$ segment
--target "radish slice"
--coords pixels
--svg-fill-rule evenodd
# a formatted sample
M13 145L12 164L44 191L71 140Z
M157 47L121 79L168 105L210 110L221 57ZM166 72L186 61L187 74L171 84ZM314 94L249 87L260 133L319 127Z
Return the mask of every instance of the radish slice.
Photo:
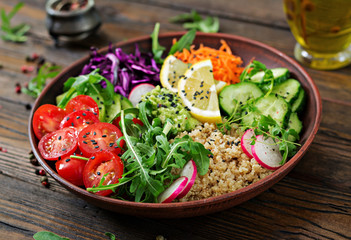
M197 173L197 168L195 162L192 160L190 160L183 168L180 174L180 176L184 176L188 178L188 181L186 185L182 191L177 197L178 199L182 198L189 192L195 181Z
M132 89L129 95L129 99L132 103L134 107L135 106L140 102L142 96L147 93L151 91L151 90L155 88L155 86L151 84L147 83L143 83L136 86Z
M251 148L253 156L258 163L263 167L271 170L275 170L282 166L279 164L282 160L282 156L279 150L279 145L275 143L273 139L269 137L270 138L265 139L263 135L260 135L256 137L257 139L255 144L251 146Z
M159 195L157 199L159 203L169 203L173 201L185 187L188 181L188 178L184 176L177 178L164 192L163 192Z
M251 152L251 147L252 145L250 144L252 140L251 140L254 135L254 130L250 129L248 129L243 135L241 139L241 147L243 151L250 159L253 158L252 151Z

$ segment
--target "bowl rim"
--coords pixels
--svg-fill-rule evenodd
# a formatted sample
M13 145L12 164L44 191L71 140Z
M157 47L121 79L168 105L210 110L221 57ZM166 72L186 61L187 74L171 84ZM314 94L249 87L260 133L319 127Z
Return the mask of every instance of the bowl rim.
M28 130L31 147L35 156L43 168L47 172L59 183L76 194L83 195L91 200L98 201L102 201L109 204L132 207L139 209L149 208L154 210L171 209L176 209L180 208L187 209L196 207L197 208L223 203L261 189L267 184L272 183L269 187L274 184L273 180L283 178L299 161L310 146L318 130L321 120L322 104L320 94L316 85L304 68L293 59L284 53L266 44L244 37L236 35L223 33L205 33L197 32L195 37L214 37L230 39L234 39L238 41L245 42L264 49L277 55L292 65L294 65L307 81L311 88L311 95L315 97L316 113L313 120L315 121L312 131L304 143L296 154L280 168L264 178L245 187L229 193L204 199L184 202L160 203L144 203L121 200L108 197L101 196L88 192L84 189L74 185L59 176L55 170L50 167L37 151L36 142L37 141L32 128L32 120L34 112L45 94L52 85L65 74L76 66L85 62L91 57L89 55L79 59L63 69L60 74L53 79L44 89L40 95L35 101L29 117ZM149 35L142 36L133 38L115 43L112 47L122 47L128 44L147 40L151 39ZM183 35L186 31L179 31L175 32L170 32L159 34L159 39L172 37L176 38ZM107 50L108 46L100 48L99 52L103 52Z

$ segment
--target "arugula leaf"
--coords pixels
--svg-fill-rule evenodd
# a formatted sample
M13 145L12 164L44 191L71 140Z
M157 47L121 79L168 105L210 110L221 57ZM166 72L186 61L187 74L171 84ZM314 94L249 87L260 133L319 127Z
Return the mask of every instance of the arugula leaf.
M186 29L195 29L195 30L207 33L214 33L218 32L220 27L219 20L217 17L207 17L204 19L194 10L192 10L191 13L187 13L178 15L169 19L169 21L175 23L179 23L183 22L183 27Z
M165 49L165 47L161 46L158 41L158 39L160 24L158 23L156 23L153 31L151 35L152 41L152 49L153 57L156 62L156 63L160 64L164 63L163 62L162 56Z
M171 48L168 54L169 55L171 55L175 53L176 52L184 50L182 49L187 49L189 50L192 43L195 38L196 34L196 29L192 29L182 36Z
M169 21L173 23L185 22L196 21L201 21L202 19L202 17L194 10L193 10L189 13L180 14L176 16L170 18Z
M35 233L33 236L34 239L37 240L49 240L47 239L54 240L71 240L68 238L62 237L54 233L47 231L42 231Z
M40 68L37 74L37 76L30 80L27 87L23 87L21 90L22 92L35 98L37 98L40 94L45 86L48 80L53 78L57 76L62 68L59 66L53 66L47 63L44 63Z
M1 25L1 29L3 33L1 36L3 40L7 41L18 42L23 42L27 41L27 36L23 36L30 30L30 26L27 24L22 23L18 25L14 26L11 26L11 20L20 9L24 6L24 2L20 2L14 6L11 11L7 14L6 13L4 9L1 9L1 18L2 22Z
M109 232L105 232L105 235L111 239L109 240L116 240L116 236L113 234Z

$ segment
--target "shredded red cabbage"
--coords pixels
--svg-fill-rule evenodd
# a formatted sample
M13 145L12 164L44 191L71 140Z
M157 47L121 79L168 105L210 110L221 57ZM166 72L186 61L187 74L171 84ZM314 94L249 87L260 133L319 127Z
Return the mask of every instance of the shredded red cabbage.
M121 48L114 49L110 46L107 54L100 54L96 48L91 48L91 57L89 63L84 66L82 70L81 75L87 74L98 68L100 74L110 81L115 86L114 88L115 92L119 93L128 98L130 92L133 87L141 83L149 83L155 85L159 84L159 75L160 69L153 58L152 53L141 53L137 44L136 46L134 54L128 54L123 52ZM106 82L101 82L102 86L106 88Z

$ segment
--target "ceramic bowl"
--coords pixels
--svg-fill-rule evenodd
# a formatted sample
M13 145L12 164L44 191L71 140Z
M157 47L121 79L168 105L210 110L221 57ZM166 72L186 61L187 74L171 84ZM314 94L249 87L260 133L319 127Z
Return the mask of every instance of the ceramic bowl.
M265 178L259 181L239 190L219 196L197 201L170 203L165 204L155 203L139 203L120 200L95 195L66 181L57 174L52 163L45 161L41 156L38 150L38 141L35 136L32 127L32 119L34 111L42 104L51 103L55 103L55 97L61 93L63 88L63 84L69 77L78 75L83 67L89 60L89 55L77 61L65 69L51 82L47 86L36 101L32 110L29 122L29 137L33 152L45 171L64 187L79 197L92 204L108 210L124 214L146 217L159 218L178 218L195 216L207 214L225 210L253 198L266 190L282 179L285 175L291 171L302 158L310 146L317 132L320 123L321 115L321 100L317 87L311 78L303 68L295 61L283 53L267 45L245 38L238 36L223 34L212 34L198 33L193 43L197 46L201 43L211 47L217 48L221 45L219 40L223 39L229 44L234 54L239 55L246 65L253 58L265 64L268 68L285 67L289 69L293 77L300 81L307 94L307 99L305 109L302 116L303 126L302 136L300 141L301 146L296 155L280 168ZM139 45L141 51L151 51L151 40L149 36L145 36L116 44L113 46L122 48L124 51L132 53L135 49L135 44ZM159 40L160 44L170 49L172 39L181 37L185 32L177 32L159 35ZM107 47L101 50L101 52L107 52Z

